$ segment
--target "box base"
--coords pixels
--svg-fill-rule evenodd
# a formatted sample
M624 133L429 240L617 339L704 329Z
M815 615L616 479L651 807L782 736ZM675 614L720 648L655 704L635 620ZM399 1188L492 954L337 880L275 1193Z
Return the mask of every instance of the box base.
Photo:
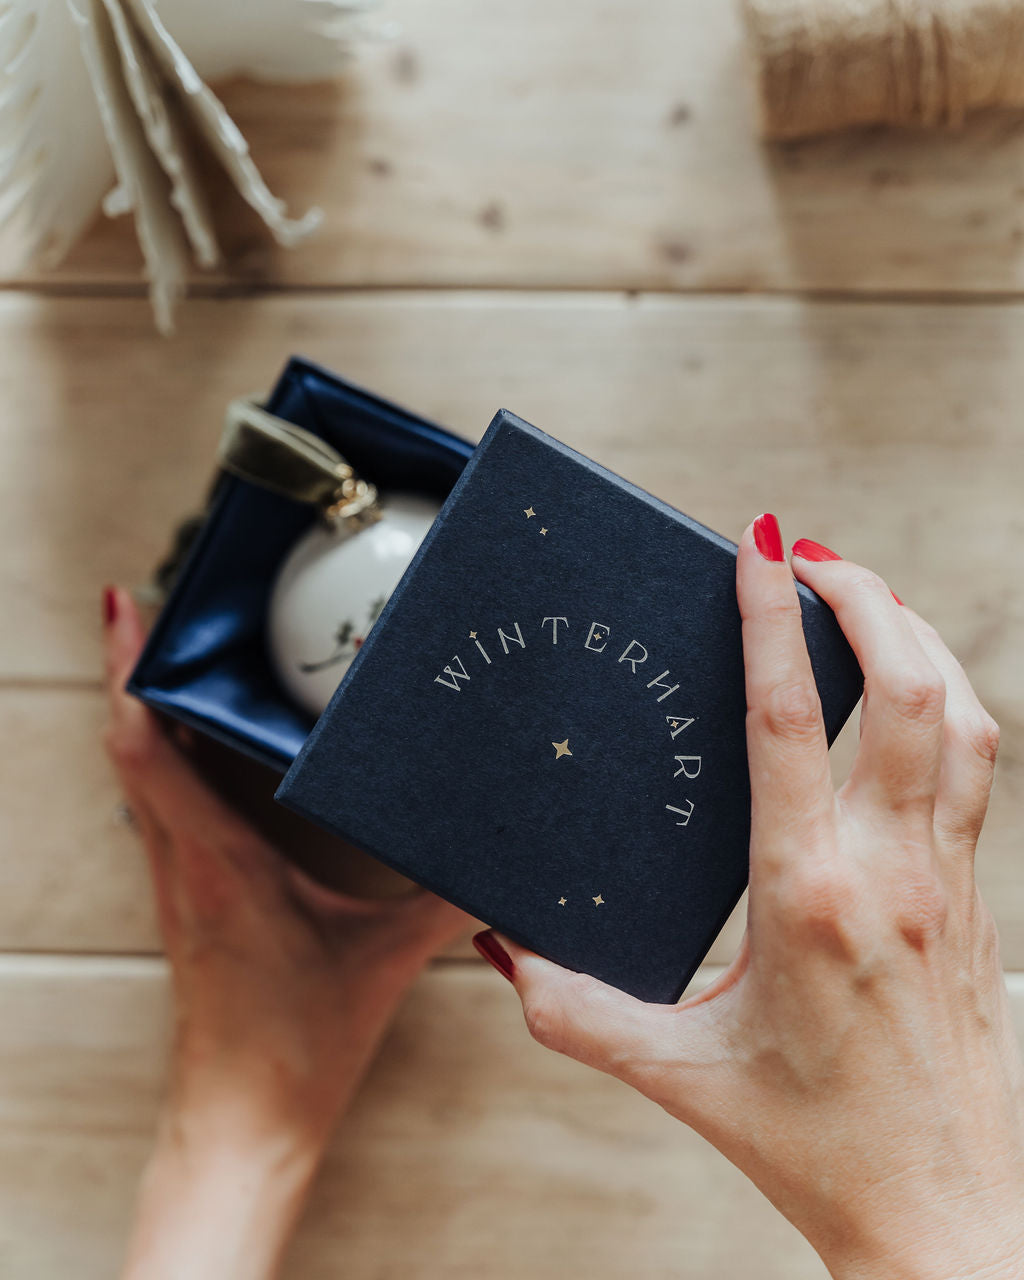
M371 900L391 900L419 892L419 886L350 843L327 832L279 805L273 798L281 776L268 767L209 737L187 729L170 718L161 717L167 730L194 769L220 797L255 827L282 855L321 884L340 893Z

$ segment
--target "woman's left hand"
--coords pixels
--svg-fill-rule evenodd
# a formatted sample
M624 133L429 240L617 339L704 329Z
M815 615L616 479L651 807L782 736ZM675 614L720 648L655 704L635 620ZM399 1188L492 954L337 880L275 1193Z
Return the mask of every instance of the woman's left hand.
M431 956L469 923L463 913L424 891L387 903L344 897L314 883L282 858L244 818L215 796L166 736L152 713L123 689L145 638L137 610L128 593L113 588L106 597L106 645L111 714L106 743L148 855L160 928L171 971L177 1022L169 1093L149 1180L164 1188L156 1200L175 1200L177 1182L209 1169L217 1185L207 1188L216 1201L234 1171L277 1173L288 1183L287 1201L300 1200L336 1121L350 1100L405 990ZM235 1275L228 1257L213 1266L206 1255L195 1274ZM237 1275L270 1275L265 1267L242 1266ZM148 1267L128 1274L162 1274Z

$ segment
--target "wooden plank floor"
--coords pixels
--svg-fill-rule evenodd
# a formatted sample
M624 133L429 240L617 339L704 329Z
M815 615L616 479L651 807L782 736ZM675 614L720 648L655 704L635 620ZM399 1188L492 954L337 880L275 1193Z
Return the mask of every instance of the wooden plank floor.
M171 529L206 487L223 404L240 388L266 386L289 351L299 349L475 438L500 404L513 409L734 538L759 509L776 509L790 538L813 536L877 568L947 636L1005 730L1000 779L978 868L1003 928L1006 962L1024 969L1024 896L1016 812L1024 786L1024 674L1017 659L1024 584L998 552L1019 522L1024 449L1014 410L1015 368L1024 367L1024 312L1015 306L908 304L574 294L416 291L193 302L181 335L170 343L151 335L143 301L10 295L0 299L0 386L13 410L0 431L0 537L20 550L0 563L0 587L18 622L0 633L0 666L11 686L0 692L9 713L37 745L0 776L5 844L47 851L10 867L0 947L132 950L153 946L144 888L126 833L110 826L117 799L100 761L88 759L87 745L102 717L97 596L103 580L142 581ZM40 814L34 801L52 774L56 754L69 781ZM737 938L732 928L714 955L726 959ZM26 379L23 370L42 360L47 377Z
M872 131L763 149L755 136L753 94L737 4L716 0L648 0L625 9L619 0L523 0L510 7L469 0L389 0L379 11L395 35L365 43L336 91L233 85L223 91L274 188L285 193L298 211L318 202L330 215L318 240L294 255L271 250L247 217L230 220L237 281L320 288L343 284L677 289L1019 292L1024 284L1024 137L1017 116L990 113L952 136ZM135 281L139 254L118 225L104 224L55 277L78 284Z
M353 1112L339 1134L285 1270L290 1280L367 1279L402 1275L424 1280L485 1275L491 1280L560 1280L569 1276L666 1279L757 1276L769 1280L822 1280L826 1273L808 1246L741 1174L698 1137L618 1082L542 1050L529 1039L513 995L498 976L478 965L446 962L421 980L396 1023ZM129 1220L135 1180L146 1154L158 1100L168 1019L163 965L156 961L79 959L74 966L35 957L0 962L0 1000L6 1027L0 1046L0 1262L5 1276L107 1280ZM1024 983L1011 982L1016 1023L1024 1035Z
M224 90L270 179L297 210L318 201L328 214L322 234L293 255L273 250L222 191L218 215L233 256L230 271L202 282L169 342L154 336L129 226L101 221L54 274L10 279L0 298L0 594L0 709L6 744L0 790L0 1273L41 1279L110 1276L119 1253L162 1079L167 999L142 861L117 812L117 792L96 744L103 718L98 603L104 581L142 582L176 522L202 497L226 400L269 384L291 351L303 352L475 439L500 405L512 409L733 538L760 509L777 510L787 539L811 535L876 568L948 637L1005 734L978 877L999 922L1016 1017L1024 1034L1024 895L1020 827L1024 782L1024 589L1017 561L1024 468L1024 134L1017 119L990 115L950 138L873 132L772 149L757 143L737 7L717 0L651 0L628 14L611 0L524 0L512 9L460 0L392 0L381 13L397 34L365 43L338 86L277 90L239 82ZM822 1277L815 1256L757 1192L701 1141L617 1084L534 1047L502 982L458 948L419 983L332 1154L289 1262L289 1277L542 1277ZM743 930L738 911L710 957L725 963ZM851 725L832 754L841 777L857 741Z

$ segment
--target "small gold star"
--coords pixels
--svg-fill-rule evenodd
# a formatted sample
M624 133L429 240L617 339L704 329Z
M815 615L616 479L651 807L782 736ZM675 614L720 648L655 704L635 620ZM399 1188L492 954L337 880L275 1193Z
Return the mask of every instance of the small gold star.
M600 633L595 633L594 639L599 642L602 638L602 634Z
M469 638L476 639L477 637L477 633L474 629L469 632Z
M548 532L548 529L542 527L540 531L540 532L542 536L546 536Z
M564 756L573 756L569 747L567 739L560 743L552 742L552 746L556 749L556 759L560 759Z
M601 906L604 902L603 896L599 893L593 900L596 906Z
M528 507L529 508L524 509L524 513L528 519L533 518L536 514L532 506Z
M567 900L563 895L558 901L558 905L563 906L567 904Z
M675 729L679 727L679 723L676 719L670 722L671 728Z

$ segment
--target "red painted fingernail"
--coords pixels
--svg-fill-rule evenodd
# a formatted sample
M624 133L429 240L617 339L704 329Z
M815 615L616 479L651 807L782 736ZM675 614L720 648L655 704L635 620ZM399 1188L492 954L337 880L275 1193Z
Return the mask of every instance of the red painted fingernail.
M819 543L809 539L802 538L793 544L792 551L793 555L815 562L836 561L843 559L839 554Z
M778 520L773 514L765 513L758 516L754 522L753 529L753 536L757 549L764 558L773 562L782 562L785 557Z
M492 931L487 930L475 935L472 940L477 951L496 969L511 982L514 978L515 970L512 959L498 941Z
M110 586L106 586L103 592L103 614L104 624L109 627L114 622L117 615L117 597L116 590Z
M811 561L818 562L836 561L842 560L842 556L821 544L809 539L800 539L792 546L792 555ZM894 592L890 592L897 603L903 605L902 601Z

